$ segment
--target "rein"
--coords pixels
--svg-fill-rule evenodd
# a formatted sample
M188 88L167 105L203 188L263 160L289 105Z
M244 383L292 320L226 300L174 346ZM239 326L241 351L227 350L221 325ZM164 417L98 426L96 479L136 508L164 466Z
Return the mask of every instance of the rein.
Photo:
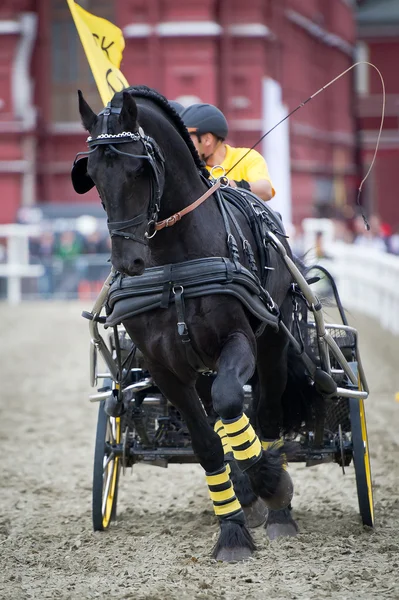
M156 223L154 228L156 232L160 230L167 227L171 227L181 220L182 217L196 209L199 206L210 196L221 187L224 187L223 178L217 180L215 184L210 188L199 198L194 202L182 210L175 213L166 219L162 221Z

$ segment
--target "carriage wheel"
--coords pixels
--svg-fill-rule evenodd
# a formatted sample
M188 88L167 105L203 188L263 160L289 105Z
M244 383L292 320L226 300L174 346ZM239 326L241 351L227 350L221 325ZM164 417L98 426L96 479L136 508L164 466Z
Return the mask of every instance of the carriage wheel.
M367 431L364 405L364 401L350 398L349 401L353 451L353 457L356 479L359 508L363 524L372 527L374 526L374 513L372 484Z
M121 440L121 427L120 418L109 417L104 410L105 401L101 401L99 407L95 448L93 479L92 502L92 509L93 529L96 531L101 531L108 528L111 521L116 519L117 496L120 472L120 461L119 457L115 457L109 449L109 445L114 444L119 444Z

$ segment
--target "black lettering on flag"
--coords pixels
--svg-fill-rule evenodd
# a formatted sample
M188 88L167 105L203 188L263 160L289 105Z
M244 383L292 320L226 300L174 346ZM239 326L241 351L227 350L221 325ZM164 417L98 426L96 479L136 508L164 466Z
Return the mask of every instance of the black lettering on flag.
M106 79L108 86L113 93L120 91L125 88L125 84L118 76L114 71L114 70L110 68L106 73ZM115 89L115 82L111 83L110 79L113 75L120 84L120 87L117 89ZM117 85L116 83L116 87L118 87Z
M98 34L94 33L92 34L97 43L100 47L102 51L106 54L108 59L109 59L109 55L108 51L115 42L111 41L106 47L106 39L103 35L100 43L100 38Z

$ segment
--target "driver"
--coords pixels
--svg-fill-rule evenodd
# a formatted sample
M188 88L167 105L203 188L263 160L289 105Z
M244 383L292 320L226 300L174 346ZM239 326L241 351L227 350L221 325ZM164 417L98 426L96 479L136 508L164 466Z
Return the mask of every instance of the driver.
M267 201L274 197L275 193L269 174L265 159L255 150L248 151L248 148L236 148L229 145L224 141L228 134L228 126L225 116L218 108L210 104L201 103L191 105L183 110L180 115L189 132L193 142L200 156L204 161L209 172L216 165L223 167L229 179L229 186L243 188L251 191L264 201ZM236 164L247 152L249 153L236 166ZM219 174L214 172L216 178Z

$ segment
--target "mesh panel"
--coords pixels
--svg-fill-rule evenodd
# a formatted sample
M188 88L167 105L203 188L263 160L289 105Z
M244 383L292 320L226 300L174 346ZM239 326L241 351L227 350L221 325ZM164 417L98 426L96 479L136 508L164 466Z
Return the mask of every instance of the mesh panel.
M326 409L326 418L325 425L326 429L333 433L337 433L339 428L338 426L341 425L343 432L351 432L351 427L349 413L349 403L347 398L341 398L336 400L332 400L327 404Z
M334 434L338 432L338 426L341 425L343 432L351 432L349 413L349 406L348 399L343 398L326 400L326 414L325 429ZM343 328L326 325L326 331L335 341L345 357L348 361L353 360L353 351L356 346L356 341L354 333ZM316 363L320 364L320 358L317 340L317 330L314 322L307 323L303 321L300 324L301 332L305 346L312 356ZM331 368L342 370L342 368L334 357L330 351L330 356ZM343 384L344 376L333 372L333 376L339 386Z
M326 331L335 341L347 360L352 360L352 354L356 344L354 333L341 328L338 328L326 325ZM319 351L317 340L317 331L314 323L301 323L301 331L305 345L310 351L314 359L319 363L320 360ZM333 369L337 369L341 368L337 361L330 353L331 361L331 366Z

